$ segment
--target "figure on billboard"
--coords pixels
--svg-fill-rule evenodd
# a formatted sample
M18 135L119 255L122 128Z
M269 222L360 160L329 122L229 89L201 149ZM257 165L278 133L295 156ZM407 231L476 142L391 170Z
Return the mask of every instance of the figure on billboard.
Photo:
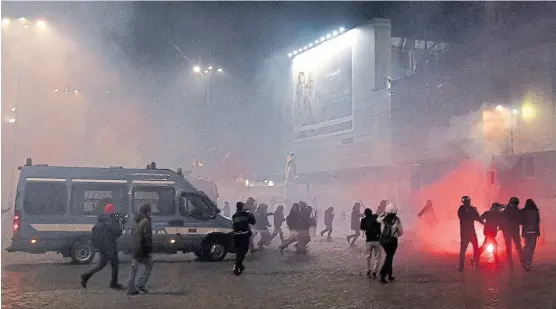
M303 99L303 107L302 112L303 110L304 121L303 125L311 125L315 123L313 112L313 107L314 101L313 97L314 81L310 74L309 74L306 82L304 86Z
M295 109L297 121L300 126L310 125L315 123L313 112L313 106L314 101L313 96L314 84L314 80L309 73L306 77L305 72L299 72L297 77L296 94L296 104Z
M292 151L287 158L285 175L286 175L285 180L286 184L290 181L296 178L296 170L297 168L295 160L294 154Z
M304 72L299 72L297 78L295 107L294 110L295 114L294 117L296 124L302 126L304 121L304 118L302 113L303 109L304 100L305 82L305 76Z

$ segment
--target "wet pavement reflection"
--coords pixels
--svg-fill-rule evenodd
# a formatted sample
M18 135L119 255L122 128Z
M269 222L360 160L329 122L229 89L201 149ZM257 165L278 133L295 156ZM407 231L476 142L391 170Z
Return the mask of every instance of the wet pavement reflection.
M247 269L242 277L231 276L232 256L222 263L204 263L196 261L192 255L157 256L150 289L152 294L128 297L123 292L108 290L109 268L103 271L91 279L87 291L79 287L79 274L94 265L74 265L54 254L32 255L16 253L2 255L2 308L71 308L79 305L79 309L96 308L154 308L163 303L165 308L183 308L185 303L190 308L386 308L517 308L556 309L556 265L547 253L540 255L531 273L518 268L512 272L505 266L503 258L500 267L496 268L486 255L481 269L467 268L463 274L456 271L457 256L453 254L433 255L419 253L409 242L401 244L394 266L397 279L394 283L383 285L365 276L365 257L362 246L348 250L346 240L338 238L333 242L322 241L317 237L308 255L299 255L286 251L283 257L273 248L248 257L246 263ZM122 256L120 280L123 284L127 278L129 257Z

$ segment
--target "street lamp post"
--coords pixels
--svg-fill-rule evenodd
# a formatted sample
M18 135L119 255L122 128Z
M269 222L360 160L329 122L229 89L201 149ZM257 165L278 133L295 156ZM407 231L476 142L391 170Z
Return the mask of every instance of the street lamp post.
M14 103L10 110L14 114L6 120L8 124L13 125L11 152L11 164L15 164L17 160L18 150L18 143L19 137L18 133L21 120L20 117L22 115L21 110L22 92L21 94L22 78L27 68L19 65L16 67L16 90ZM2 18L2 22L1 25L3 33L8 34L14 31L19 31L21 35L21 39L17 45L18 53L23 54L25 58L29 58L25 52L26 48L21 46L26 43L29 38L29 31L34 30L43 31L47 29L47 23L43 20L31 21L23 17L19 17L16 21L9 18ZM11 170L9 197L9 202L13 202L13 196L16 184L16 172ZM25 65L29 63L29 59L25 59L22 61Z
M209 66L204 70L202 70L200 66L195 66L193 69L194 73L201 75L205 80L205 105L206 107L210 106L211 96L211 92L212 80L215 73L222 73L224 69L220 68L214 70L213 66Z
M205 98L203 108L203 113L204 117L202 126L201 126L203 134L201 134L201 139L205 154L204 153L205 161L211 153L210 149L211 147L210 142L213 141L213 129L210 121L211 117L211 95L212 79L218 74L222 73L224 69L220 68L216 69L211 65L203 69L199 66L195 66L193 69L194 73L202 76L204 80L205 92ZM209 165L213 160L208 159Z

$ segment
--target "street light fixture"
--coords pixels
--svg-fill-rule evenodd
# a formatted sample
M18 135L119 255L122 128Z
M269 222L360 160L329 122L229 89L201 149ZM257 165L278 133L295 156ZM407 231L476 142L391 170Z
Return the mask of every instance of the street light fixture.
M195 73L199 73L201 70L202 69L198 66L195 66L193 69L193 70Z
M210 66L209 65L208 70L212 70L213 68L214 67Z
M221 68L217 69L217 72L223 72L223 70L224 69Z

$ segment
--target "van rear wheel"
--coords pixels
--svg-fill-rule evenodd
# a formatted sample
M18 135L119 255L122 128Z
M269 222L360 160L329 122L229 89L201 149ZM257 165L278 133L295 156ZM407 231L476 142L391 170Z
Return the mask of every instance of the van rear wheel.
M73 262L79 264L90 264L93 260L96 254L95 250L91 243L87 241L76 241L72 246L70 250L70 256Z

